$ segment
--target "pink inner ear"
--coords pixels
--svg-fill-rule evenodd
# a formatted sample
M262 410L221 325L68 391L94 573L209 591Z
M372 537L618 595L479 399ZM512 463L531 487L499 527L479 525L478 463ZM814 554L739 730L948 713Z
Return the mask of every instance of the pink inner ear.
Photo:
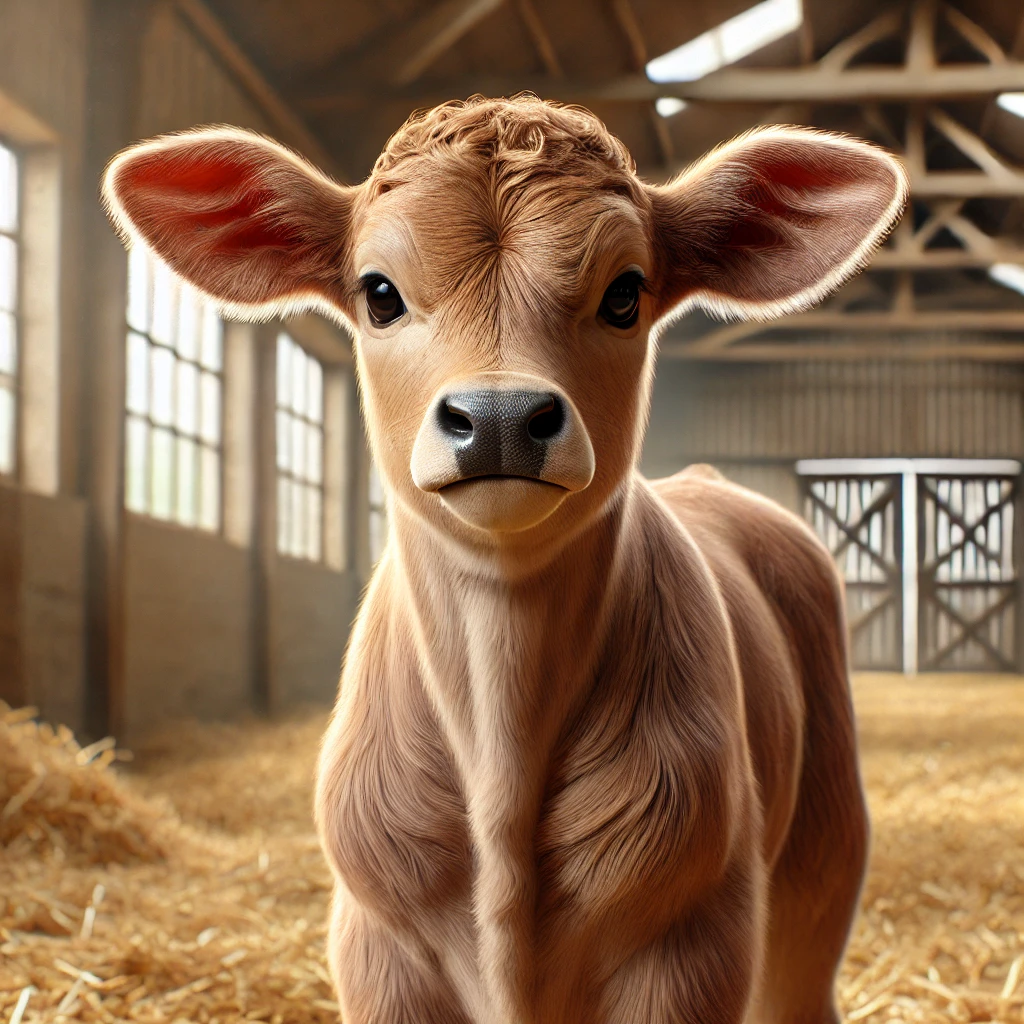
M207 152L169 158L157 156L136 160L122 171L119 191L124 198L125 211L142 227L151 227L155 233L212 231L216 233L208 240L212 253L228 254L245 249L288 248L299 241L294 230L281 220L266 215L274 200L272 192L259 183L251 165L217 152Z

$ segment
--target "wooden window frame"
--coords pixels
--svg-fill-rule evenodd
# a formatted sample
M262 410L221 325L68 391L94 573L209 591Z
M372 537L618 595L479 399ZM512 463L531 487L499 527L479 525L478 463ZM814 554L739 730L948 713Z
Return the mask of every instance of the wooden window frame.
M133 252L128 258L147 259L147 326L145 330L131 324L130 313L126 313L125 352L125 411L124 506L128 512L159 522L212 535L222 535L224 526L225 419L225 324L219 316L219 354L216 367L204 362L203 343L204 317L213 311L210 303L195 295L197 332L194 356L188 356L179 351L177 312L172 312L172 339L164 341L153 336L154 283L157 267L157 258L147 253L136 256ZM169 515L158 514L155 509L154 438L158 430L169 434L172 442L169 475ZM153 354L157 351L167 352L171 358L170 421L166 423L156 420L153 409ZM144 508L133 504L131 493L129 437L133 422L144 425L146 433L144 476ZM146 412L130 407L130 348L132 336L142 339L146 353ZM191 522L181 515L178 449L182 440L195 446L194 490ZM183 430L178 423L178 391L181 366L191 367L195 374L195 426L193 431ZM217 390L217 419L216 442L203 437L203 376L214 378ZM211 453L216 461L215 479L217 489L215 513L211 520L203 520L203 452ZM180 306L180 289L187 286L177 279L177 287L173 293ZM131 282L129 277L126 311L131 301Z
M15 250L15 271L13 309L8 311L13 321L13 372L9 373L0 368L0 388L10 392L13 406L10 442L10 469L2 469L2 456L0 456L0 480L15 484L21 480L21 447L23 406L21 369L24 361L22 349L23 327L22 292L23 274L24 176L24 162L18 147L12 144L6 136L0 134L0 146L12 155L15 165L15 222L13 230L0 229L0 237L11 239Z
M327 393L325 367L322 361L312 354L286 329L277 332L275 355L277 369L275 391L275 482L277 501L276 548L278 555L319 564L325 563L326 529L326 439L325 422ZM299 358L307 369L312 364L318 368L320 396L318 418L305 409L296 408L289 390L285 393L280 371L282 342L288 346L288 372L292 367L292 359ZM287 421L289 434L294 438L293 423L300 423L305 444L311 430L319 437L319 472L312 475L308 469L300 474L296 469L289 438L287 465L282 464L282 420ZM289 494L297 487L303 496L300 502L302 521L309 516L309 495L316 493L319 511L315 540L315 550L311 548L305 527L296 532L290 509L285 513L282 498L282 484L289 484ZM295 542L300 534L303 541Z

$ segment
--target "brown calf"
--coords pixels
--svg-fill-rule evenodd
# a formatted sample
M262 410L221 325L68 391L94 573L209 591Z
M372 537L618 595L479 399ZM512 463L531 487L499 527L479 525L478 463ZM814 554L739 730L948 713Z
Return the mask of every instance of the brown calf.
M234 129L210 129L146 142L115 158L104 188L115 224L232 312L251 317L316 306L351 328L371 446L388 491L391 535L354 626L335 711L321 751L316 806L320 834L336 880L328 954L346 1024L733 1024L834 1024L833 983L861 886L868 837L848 687L841 589L827 554L797 518L701 467L652 484L637 474L659 330L694 303L723 314L766 317L809 305L860 268L903 208L907 183L895 160L862 142L793 128L759 129L717 150L666 187L644 185L623 146L588 112L524 98L449 104L413 118L392 139L364 184L342 188L271 141Z

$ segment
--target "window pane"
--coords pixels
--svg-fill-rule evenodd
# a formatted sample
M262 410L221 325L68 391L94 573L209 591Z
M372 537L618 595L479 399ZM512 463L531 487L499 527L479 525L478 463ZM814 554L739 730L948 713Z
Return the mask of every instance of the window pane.
M173 341L176 306L177 283L174 279L169 268L162 261L156 260L153 265L153 293L152 320L150 335L153 340L170 345Z
M175 359L173 353L169 350L153 346L150 353L151 373L151 416L156 423L169 425L172 421L173 414L172 397Z
M147 485L148 425L145 421L129 416L127 420L126 437L126 466L125 499L126 507L135 512L145 512L147 507Z
M149 361L148 356L149 342L141 335L130 331L127 342L126 399L126 405L129 411L145 414L148 408L148 399Z
M291 363L291 408L300 413L305 413L307 409L307 358L304 353L297 349L295 349Z
M179 362L177 368L177 378L176 403L177 407L176 424L179 431L192 436L196 436L198 425L197 421L198 405L198 369L191 363Z
M129 252L127 320L130 327L145 333L149 328L151 274L152 260L141 246L133 246Z
M188 526L194 525L196 518L196 493L197 455L195 443L190 439L178 438L176 442L177 450L176 485L176 506L175 517L182 524Z
M7 231L13 231L17 228L18 214L18 169L16 159L12 151L0 144L0 230Z
M12 314L0 312L0 373L14 374L16 367L16 349L15 322Z
M305 549L304 539L306 522L304 512L305 488L300 484L293 482L291 493L291 508L292 530L290 553L302 557Z
M319 429L309 426L307 430L307 456L306 463L308 479L317 484L322 483L322 434Z
M13 392L7 387L0 384L0 473L11 474L14 469L14 445L15 405Z
M151 499L150 512L155 517L169 519L172 513L173 453L173 436L169 431L157 428L152 431L151 440Z
M291 422L291 442L290 449L292 460L292 472L298 479L304 479L306 474L306 451L305 436L306 424L301 419L293 418Z
M276 417L276 459L278 469L288 471L291 467L290 454L291 450L290 415L282 410L278 410Z
M177 349L181 356L192 361L197 359L200 325L200 311L198 297L195 290L183 283L180 288L178 318Z
M17 250L14 240L6 236L0 235L0 310L14 311L16 307L17 291Z
M321 498L320 492L313 488L309 488L307 494L307 505L306 552L309 558L316 560L321 559L321 541L322 521Z
M277 486L277 513L278 535L278 551L285 553L289 552L290 548L291 506L290 499L291 480L279 476Z
M200 386L201 422L200 435L203 440L215 445L220 441L221 431L220 382L219 378L209 373L203 373Z
M308 418L318 423L322 422L323 410L322 402L323 388L323 377L320 362L310 357L307 361L308 371Z
M212 304L206 303L203 309L203 318L201 362L205 368L217 371L221 370L222 360L222 342L223 324Z
M200 450L200 465L201 469L199 526L211 531L218 529L220 518L220 463L219 454L214 450L203 447Z
M276 377L277 405L287 407L290 403L290 368L291 346L290 340L287 335L280 333L277 338L277 358Z

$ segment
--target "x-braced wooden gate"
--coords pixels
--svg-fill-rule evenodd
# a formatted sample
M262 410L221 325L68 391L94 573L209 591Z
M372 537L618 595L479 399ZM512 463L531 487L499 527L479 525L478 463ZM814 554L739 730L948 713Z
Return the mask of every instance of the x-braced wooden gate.
M901 558L903 549L902 476L898 473L869 476L801 476L805 515L834 557L844 579L851 640L851 661L856 668L899 670L903 667L903 576Z
M918 543L919 669L924 670L979 670L1016 671L1019 664L1018 582L1014 555L1015 533L1015 504L1019 487L1019 476L918 475Z

